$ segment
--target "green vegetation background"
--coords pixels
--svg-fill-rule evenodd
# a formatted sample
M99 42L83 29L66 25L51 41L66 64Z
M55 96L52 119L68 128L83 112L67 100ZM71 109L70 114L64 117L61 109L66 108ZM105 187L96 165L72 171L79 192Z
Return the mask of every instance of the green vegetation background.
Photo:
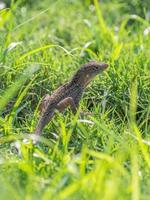
M132 0L134 1L111 0L100 1L94 0L59 0L55 1L49 0L24 1L19 0L11 2L7 0L7 8L0 11L0 141L0 199L69 199L74 200L81 199L128 200L145 200L150 198L150 98L150 1ZM82 119L78 116L73 116L69 110L62 114L57 113L51 122L44 130L39 144L35 146L30 138L38 119L38 103L43 95L50 92L67 80L81 65L90 60L99 60L109 63L109 69L94 80L86 90L81 101L81 109L94 113Z

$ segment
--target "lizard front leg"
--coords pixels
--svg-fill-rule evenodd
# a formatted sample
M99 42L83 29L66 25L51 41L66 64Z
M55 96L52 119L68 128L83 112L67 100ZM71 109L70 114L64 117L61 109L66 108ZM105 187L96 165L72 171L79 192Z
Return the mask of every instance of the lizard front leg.
M71 109L74 115L75 113L76 115L77 109L77 107L75 103L73 98L71 97L66 97L66 98L59 102L57 105L56 109L61 112L65 110L69 105Z
M63 112L69 105L72 111L74 115L75 114L76 114L79 102L80 101L76 101L76 103L75 103L73 98L72 97L68 97L63 100L59 102L61 103L58 103L56 109L61 112ZM92 115L92 113L90 112L85 112L81 111L80 114L81 117Z

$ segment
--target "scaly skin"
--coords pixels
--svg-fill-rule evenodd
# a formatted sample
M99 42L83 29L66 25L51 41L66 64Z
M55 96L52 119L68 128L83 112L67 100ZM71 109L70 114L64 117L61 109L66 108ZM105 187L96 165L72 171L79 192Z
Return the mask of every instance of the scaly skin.
M81 67L75 74L70 81L65 84L61 86L53 92L51 96L47 94L47 95L44 96L42 100L39 108L40 112L40 118L37 125L34 133L37 135L41 134L43 129L48 123L50 121L54 114L55 110L57 110L61 112L66 109L69 105L70 106L73 113L76 114L79 103L80 100L83 92L86 87L95 76L100 73L104 71L108 66L107 64L94 61L91 61L82 66Z

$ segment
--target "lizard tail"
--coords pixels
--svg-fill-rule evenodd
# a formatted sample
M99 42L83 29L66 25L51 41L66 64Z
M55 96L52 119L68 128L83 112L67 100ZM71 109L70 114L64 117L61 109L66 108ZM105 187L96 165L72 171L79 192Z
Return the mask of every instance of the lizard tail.
M35 128L34 134L39 135L43 134L42 133L43 128L47 125L53 116L54 114L54 108L49 109L51 110L47 109L42 113L42 115L39 120L37 124L36 129Z
M44 96L41 101L38 109L39 109L40 115L42 115L42 112L43 114L46 109L48 105L50 99L50 95L48 94L44 95Z

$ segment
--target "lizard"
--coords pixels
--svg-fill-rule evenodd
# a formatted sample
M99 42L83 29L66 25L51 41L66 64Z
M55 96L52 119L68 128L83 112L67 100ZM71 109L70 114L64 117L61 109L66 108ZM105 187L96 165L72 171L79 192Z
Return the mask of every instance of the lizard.
M34 135L35 134L39 136L42 132L43 128L47 125L53 116L55 112L56 109L60 112L64 111L67 107L70 107L74 115L75 114L76 114L79 104L81 98L84 91L84 90L94 77L105 70L108 66L108 64L101 62L93 61L91 61L81 66L70 80L60 87L54 91L51 95L47 94L43 97L39 106L40 116L39 120L35 129Z

